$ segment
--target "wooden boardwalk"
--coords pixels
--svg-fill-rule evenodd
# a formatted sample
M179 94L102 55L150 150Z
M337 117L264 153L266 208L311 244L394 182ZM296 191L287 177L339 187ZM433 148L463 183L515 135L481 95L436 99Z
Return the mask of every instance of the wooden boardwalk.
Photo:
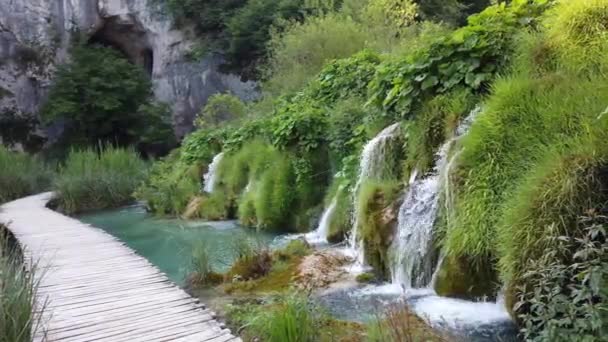
M37 263L38 274L43 273L38 292L38 303L46 302L46 308L40 318L41 329L36 333L35 341L109 341L116 342L205 341L214 342L241 341L214 319L214 314L174 284L152 264L115 238L102 230L60 214L45 207L53 193L45 193L11 202L0 207L0 223L6 224L22 246L27 259Z

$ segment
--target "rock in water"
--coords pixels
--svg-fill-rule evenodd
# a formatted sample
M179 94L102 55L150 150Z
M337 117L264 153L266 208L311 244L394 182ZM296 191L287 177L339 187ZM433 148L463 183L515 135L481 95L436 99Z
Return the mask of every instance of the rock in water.
M2 1L0 8L0 113L11 111L32 114L37 112L47 93L56 67L69 58L69 47L76 34L83 34L92 42L98 42L118 48L133 62L142 66L150 74L157 99L172 104L176 134L179 138L191 130L194 116L212 94L229 91L245 100L256 96L256 84L252 82L242 82L239 76L221 73L218 68L223 62L220 56L211 55L198 61L187 60L183 55L192 48L193 43L183 32L175 30L171 18L160 8L151 1L139 0L22 0L18 1Z

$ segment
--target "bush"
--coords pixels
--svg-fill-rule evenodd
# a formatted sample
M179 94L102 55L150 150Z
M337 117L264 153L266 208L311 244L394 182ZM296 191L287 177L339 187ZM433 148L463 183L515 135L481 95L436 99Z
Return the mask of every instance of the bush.
M67 145L95 146L100 142L125 146L143 142L142 138L154 126L154 132L171 132L165 119L160 119L156 116L151 119L145 115L149 110L139 110L141 106L147 104L152 94L151 80L143 70L131 63L116 50L111 48L79 45L72 49L70 62L59 67L49 93L48 99L41 111L42 118L47 122L58 120L66 120L66 131L63 137ZM154 111L166 115L161 111Z
M12 152L0 144L0 203L8 202L15 199L47 190L50 185L51 177L51 172L43 162L36 157L22 153Z
M367 38L360 24L344 16L337 14L328 14L327 16L313 17L302 23L293 23L282 34L274 33L269 43L270 55L269 68L266 72L269 79L264 89L275 95L291 93L300 89L321 70L326 63L334 59L348 57L364 48Z
M228 94L217 94L210 97L207 103L196 118L195 123L198 128L216 127L223 123L228 123L239 120L244 118L246 114L246 106L238 97Z
M98 151L92 149L78 150L72 150L54 182L54 188L57 194L59 209L71 214L82 211L117 207L129 203L134 199L133 194L138 185L145 179L147 165L139 158L137 153L130 149L114 148L109 146Z
M164 159L158 161L153 164L148 175L147 179L140 184L135 193L135 197L139 200L145 201L148 208L155 213L159 215L165 215L178 216L182 215L193 197L200 193L202 176L201 167L197 165L189 165L177 160L179 157L179 151L178 149ZM198 214L198 208L194 211Z
M607 217L591 213L595 216L579 219L578 224L582 231L580 237L560 236L558 231L551 231L556 227L548 227L550 234L543 239L547 248L542 251L541 257L531 262L528 272L523 275L523 285L518 289L521 293L516 309L522 322L522 333L527 341L600 341L606 336L608 327L608 292L605 286L608 281L608 242L606 232L608 221Z
M521 26L533 26L536 18L548 7L547 2L523 1L515 1L508 6L503 3L489 7L481 13L469 17L469 24L447 36L435 40L426 51L421 51L403 60L389 61L379 67L375 79L370 83L371 103L391 114L407 118L411 117L415 109L424 101L436 94L446 92L458 87L467 87L474 91L481 91L509 61L513 51L513 39Z

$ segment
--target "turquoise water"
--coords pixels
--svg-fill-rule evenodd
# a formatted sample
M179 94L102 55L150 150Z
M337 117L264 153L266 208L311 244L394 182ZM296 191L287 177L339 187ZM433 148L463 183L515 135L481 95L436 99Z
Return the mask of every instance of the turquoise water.
M176 219L163 219L152 216L141 206L132 206L119 209L80 215L78 219L102 229L121 240L164 272L170 279L178 284L182 284L189 273L193 245L202 241L207 245L214 270L221 272L226 271L232 263L235 257L234 242L244 238L267 245L271 245L277 236L269 233L258 233L254 230L241 227L234 221L207 222L203 221L187 221Z

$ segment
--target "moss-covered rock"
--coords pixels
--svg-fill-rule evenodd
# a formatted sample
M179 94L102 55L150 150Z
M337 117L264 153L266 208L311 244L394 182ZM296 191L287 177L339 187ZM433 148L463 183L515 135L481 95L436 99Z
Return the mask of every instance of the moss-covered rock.
M442 296L473 300L483 298L487 298L491 299L495 298L498 290L498 276L491 262L487 261L473 260L466 257L460 257L448 256L443 261L437 274L435 289L438 294Z
M373 182L369 181L362 184L358 200L358 211L359 215L358 219L359 229L364 245L366 261L374 270L380 278L385 278L389 275L388 262L388 249L391 245L394 233L396 229L400 201L396 200L401 188L399 182Z

